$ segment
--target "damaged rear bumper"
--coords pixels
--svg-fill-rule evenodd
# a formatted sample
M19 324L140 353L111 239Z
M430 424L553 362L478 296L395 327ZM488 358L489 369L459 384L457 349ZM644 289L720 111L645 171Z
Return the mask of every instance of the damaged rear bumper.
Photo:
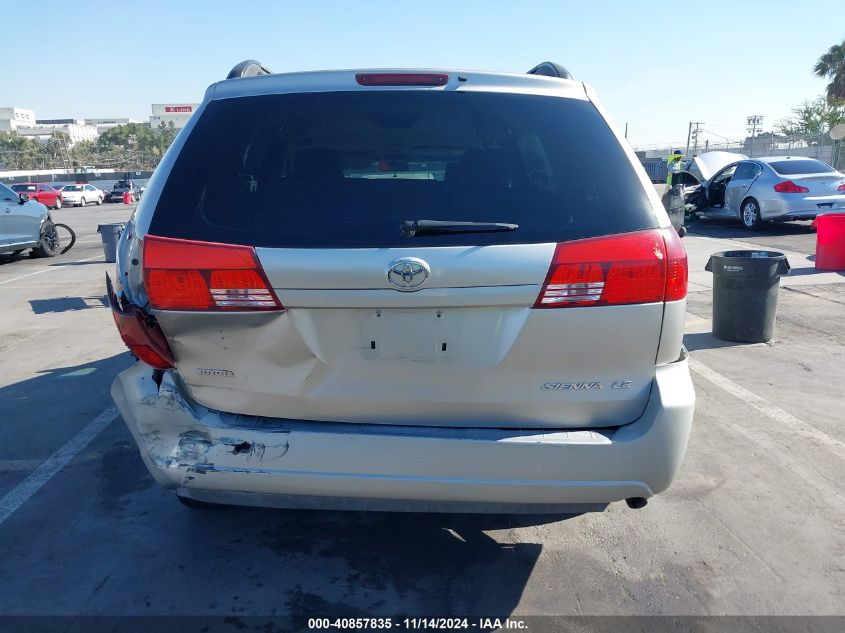
M607 503L633 497L649 497L667 488L681 464L690 432L695 398L686 359L658 367L650 401L640 420L617 429L557 431L418 427L319 422L252 417L209 410L191 401L171 372L165 373L160 386L154 381L152 369L140 362L117 376L111 393L138 445L145 464L156 481L184 496L214 502L282 507L387 510L487 512L572 512L601 510Z

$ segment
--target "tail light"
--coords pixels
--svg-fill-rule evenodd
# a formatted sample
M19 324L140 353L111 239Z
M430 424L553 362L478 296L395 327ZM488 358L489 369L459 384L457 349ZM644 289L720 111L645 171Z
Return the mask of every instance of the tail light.
M774 185L774 190L780 193L806 193L810 190L806 187L798 185L791 180L787 180Z
M839 191L845 191L845 183L839 185L837 189Z
M557 245L547 277L534 308L580 307L650 303L683 299L686 295L688 270L685 250L675 230L671 229L655 229L561 243Z
M214 243L152 236L147 236L143 243L143 274L145 288L152 308L163 310L209 311L262 311L283 309L270 284L256 256L254 248L250 246Z
M158 324L152 316L147 314L137 306L131 305L126 308L122 307L115 296L110 278L107 273L106 278L107 292L114 320L120 335L126 345L135 356L149 365L158 369L171 369L174 365L174 359L168 344Z
M443 86L447 84L448 80L448 74L436 73L358 73L354 76L358 84L366 86Z
M686 251L680 237L674 227L661 230L666 247L666 280L664 301L677 301L685 298L687 293L688 277L688 263Z

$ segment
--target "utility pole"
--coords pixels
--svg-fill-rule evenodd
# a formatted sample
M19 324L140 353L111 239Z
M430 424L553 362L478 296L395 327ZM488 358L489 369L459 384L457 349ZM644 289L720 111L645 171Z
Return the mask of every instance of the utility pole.
M693 123L694 122L689 122L688 129L688 134L686 146L686 150L685 155L689 155L690 141L691 134Z
M751 115L747 117L747 126L751 139L749 155L750 157L754 157L754 149L756 132L758 127L762 125L763 119L763 115Z
M627 140L628 132L628 124L626 121L625 128L625 133L624 135Z
M693 155L697 154L698 140L699 133L701 125L704 125L704 122L693 122L690 124L695 126L695 130L691 130L691 136L693 143ZM689 155L689 147L687 153Z
M689 156L690 152L690 147L692 141L694 144L694 154L697 149L699 127L705 123L701 122L694 122L690 121L688 127L688 133L686 149L685 156ZM696 128L693 131L693 126Z

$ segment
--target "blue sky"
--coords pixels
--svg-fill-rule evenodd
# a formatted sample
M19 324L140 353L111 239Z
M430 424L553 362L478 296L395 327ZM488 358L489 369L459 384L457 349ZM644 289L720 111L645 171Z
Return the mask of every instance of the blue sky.
M845 40L845 13L841 0L753 1L713 4L708 2L536 1L508 2L468 0L410 2L342 1L152 0L128 3L76 0L15 2L3 0L3 67L0 105L33 108L39 118L129 116L147 120L151 103L199 102L207 85L223 77L238 60L255 57L276 72L333 68L378 67L423 67L523 71L546 59L566 65L576 78L590 82L617 122L629 125L629 137L634 145L685 141L688 121L703 121L714 142L719 136L742 138L747 114L763 114L765 130L797 104L822 93L825 83L810 73L815 60L833 44ZM48 24L57 34L46 33Z

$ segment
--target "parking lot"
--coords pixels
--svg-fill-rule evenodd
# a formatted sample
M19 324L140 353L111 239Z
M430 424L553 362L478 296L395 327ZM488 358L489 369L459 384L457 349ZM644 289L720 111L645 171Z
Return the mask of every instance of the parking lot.
M685 463L674 485L639 511L617 502L600 514L545 518L322 512L249 509L189 510L152 481L110 399L109 388L115 374L133 363L115 330L104 296L105 265L96 224L125 220L131 210L125 205L60 209L53 216L77 229L79 242L70 252L52 259L0 258L0 584L0 613L7 615L226 615L234 628L245 616L478 614L488 616L579 615L845 615L845 416L842 397L845 380L845 274L817 272L812 264L816 232L805 221L773 226L751 235L738 224L702 221L691 226L685 242L691 262L686 341L698 398L695 423ZM768 344L742 345L716 340L711 334L711 275L703 270L711 252L736 248L762 248L786 251L793 270L782 282L775 340Z

